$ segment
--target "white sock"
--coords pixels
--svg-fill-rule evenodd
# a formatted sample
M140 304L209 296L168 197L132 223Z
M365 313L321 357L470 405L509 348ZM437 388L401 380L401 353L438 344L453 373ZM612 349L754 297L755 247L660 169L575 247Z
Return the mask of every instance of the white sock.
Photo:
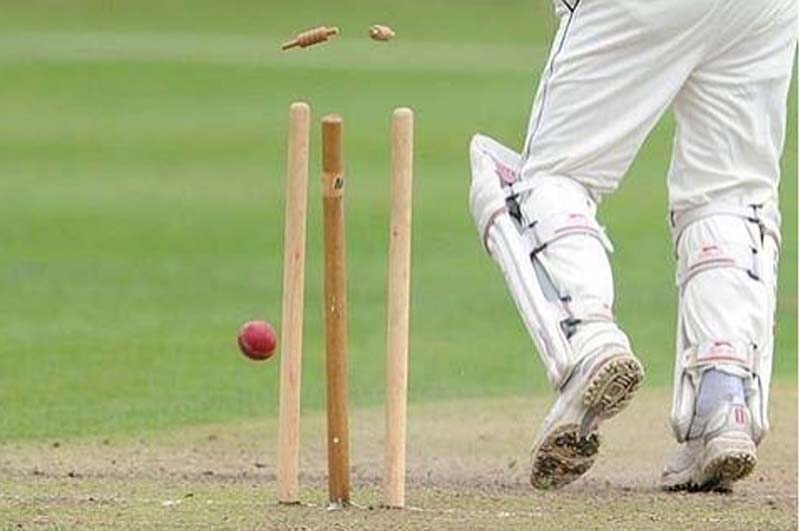
M706 416L712 413L721 402L739 402L744 403L745 399L744 383L742 379L724 372L714 369L704 372L701 382L696 404L696 412L698 416Z

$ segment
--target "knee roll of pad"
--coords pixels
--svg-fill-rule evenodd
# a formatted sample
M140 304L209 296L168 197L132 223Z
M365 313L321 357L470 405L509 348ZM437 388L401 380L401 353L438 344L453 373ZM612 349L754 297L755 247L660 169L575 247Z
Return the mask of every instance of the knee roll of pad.
M520 165L520 155L487 137L476 134L470 146L472 181L470 193L470 209L484 247L500 267L517 308L548 372L548 377L555 388L560 387L580 360L611 343L630 351L627 338L612 321L613 286L607 254L612 245L595 219L595 205L580 184L562 176L520 181L517 170Z
M695 424L695 403L703 374L711 368L742 378L745 385L746 400L753 420L753 438L758 443L768 430L767 408L772 362L776 269L779 241L777 211L761 207L732 207L721 205L712 205L684 213L672 222L677 258L676 282L679 292L677 347L672 414L672 424L677 439L682 442L700 436L702 427Z

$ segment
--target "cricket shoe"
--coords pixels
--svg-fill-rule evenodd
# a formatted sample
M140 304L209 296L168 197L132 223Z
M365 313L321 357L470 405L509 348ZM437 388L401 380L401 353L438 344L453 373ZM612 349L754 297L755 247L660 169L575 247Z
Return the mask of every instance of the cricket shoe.
M746 477L753 471L757 462L756 447L752 437L752 421L747 406L741 403L724 403L705 419L696 419L697 435L682 443L662 474L661 484L665 490L699 492L705 491L730 492L733 483Z
M533 487L540 489L556 489L571 483L585 473L594 464L600 444L598 429L600 422L617 414L627 405L644 380L644 370L640 362L630 353L615 348L585 359L575 367L565 384L561 387L558 397L543 423L532 451L532 468L530 480Z

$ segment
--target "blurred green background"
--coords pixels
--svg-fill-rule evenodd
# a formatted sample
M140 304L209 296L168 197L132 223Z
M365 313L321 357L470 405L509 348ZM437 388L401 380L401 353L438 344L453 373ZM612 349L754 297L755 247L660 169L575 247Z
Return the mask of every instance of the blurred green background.
M411 400L424 401L462 397L548 392L546 379L496 268L482 252L467 210L468 173L467 144L472 133L483 130L513 146L521 145L530 103L556 23L548 0L306 1L3 1L0 14L0 441L136 430L275 414L278 360L256 365L237 353L235 335L241 321L265 317L279 326L287 111L293 99L309 100L317 118L334 111L345 116L351 336L351 396L356 405L378 404L383 397L388 214L388 125L392 107L409 104L417 111L417 158L414 214ZM675 291L666 216L665 179L674 124L668 116L651 135L619 193L603 204L601 216L616 244L617 314L647 366L649 386L669 385L673 361ZM796 98L792 95L782 194L785 244L781 269L776 372L779 379L795 379L797 340L797 159ZM322 406L321 247L318 126L312 144L303 397L305 409ZM279 53L279 43L297 31L320 24L338 24L344 33L336 43L300 52ZM391 44L376 44L365 38L368 26L387 22L399 35Z

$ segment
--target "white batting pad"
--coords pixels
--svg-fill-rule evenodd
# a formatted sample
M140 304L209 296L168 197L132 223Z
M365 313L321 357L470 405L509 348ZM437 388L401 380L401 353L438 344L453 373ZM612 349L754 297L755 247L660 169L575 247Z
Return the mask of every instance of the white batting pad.
M476 134L471 143L472 184L470 194L470 210L485 248L500 267L517 308L548 372L548 377L555 388L560 387L577 363L585 357L599 352L608 345L630 351L628 340L612 320L613 284L607 254L612 246L595 218L595 204L578 183L562 177L541 178L534 182L520 181L517 171L520 161L518 154L487 137Z
M676 226L674 235L678 260L676 277L679 291L679 308L672 423L675 434L680 442L699 436L698 427L693 425L696 399L703 374L711 368L742 378L745 384L746 399L753 421L755 439L758 443L768 430L767 408L772 365L775 298L775 273L778 255L777 220L759 209L712 206L684 213Z

